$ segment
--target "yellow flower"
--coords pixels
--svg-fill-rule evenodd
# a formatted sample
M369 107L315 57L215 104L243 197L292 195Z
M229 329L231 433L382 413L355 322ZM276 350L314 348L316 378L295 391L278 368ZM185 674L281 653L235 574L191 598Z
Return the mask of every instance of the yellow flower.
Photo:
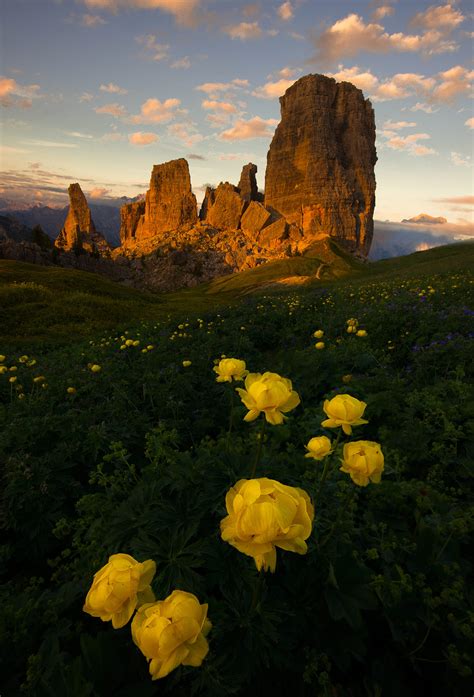
M346 435L351 435L352 431L352 426L368 423L368 421L361 418L367 405L363 402L347 394L340 394L330 400L325 400L323 407L324 411L329 418L323 421L321 425L328 428L336 428L341 426Z
M133 341L132 339L127 339L125 342L125 346L127 347L132 346L134 342Z
M27 355L23 355L18 359L20 363L26 363L29 359Z
M0 363L2 363L6 360L6 356L4 355L0 355Z
M328 455L331 451L331 443L330 439L326 436L312 437L305 447L309 452L304 456L308 458L313 458L316 460L321 460Z
M154 561L150 560L140 563L128 554L119 553L110 556L107 564L95 574L92 585L87 595L83 610L94 617L98 617L103 621L111 621L115 629L123 627L130 619L137 606L154 601L154 595L150 585L152 579L156 571L156 565Z
M10 372L16 372L18 370L17 366L11 366L9 369Z
M163 678L180 665L200 666L207 654L209 649L206 637L212 626L207 617L208 605L199 603L198 599L194 594L175 589L165 600L146 604L140 607L132 622L131 628L133 640L145 657L150 661L149 670L153 680Z
M139 346L140 342L139 340L136 340L132 342L132 345L135 347Z
M315 344L315 348L319 350L320 350L324 349L325 345L324 342L318 342Z
M41 375L40 376L34 377L33 380L34 383L40 383L45 381L45 377Z
M226 493L226 507L228 514L221 522L221 537L241 552L253 557L258 570L262 568L274 572L276 565L276 547L304 555L307 551L306 540L311 533L314 514L314 508L307 493L302 489L284 485L277 481L266 478L240 480Z
M318 330L314 332L313 335L314 338L319 338L319 339L323 337L324 335L324 331L322 330Z
M291 381L275 373L266 372L263 375L259 373L248 374L245 380L245 390L241 388L236 388L243 403L250 410L243 419L248 422L255 420L261 412L264 412L266 420L273 425L277 425L283 423L285 413L295 408L300 402L299 394L293 390Z
M17 377L15 376L13 376L9 378L9 382L13 384L13 383L17 381Z
M362 329L361 329L356 332L356 336L363 337L367 336L367 331Z
M376 483L380 483L382 473L384 469L384 457L379 444L375 442L367 441L355 441L344 444L343 455L342 466L340 470L350 475L353 482L360 486L367 486L369 482Z
M146 347L148 351L150 351L154 349L154 345L150 345L152 344L149 345Z
M67 393L72 395L75 394L76 394L76 389L73 387L68 387L67 389Z
M5 374L3 373L8 372L8 368L5 366L0 366L0 374Z
M192 365L192 362L189 360L183 360L182 363L183 367L188 367Z
M352 380L352 374L345 374L347 375L343 375L342 378L343 383L347 384L348 383Z
M101 370L101 366L97 364L93 364L91 367L91 371L95 373L100 372Z
M241 380L250 373L246 368L245 361L233 358L224 358L212 369L217 373L218 377L216 379L217 382L232 382L232 379L237 380Z

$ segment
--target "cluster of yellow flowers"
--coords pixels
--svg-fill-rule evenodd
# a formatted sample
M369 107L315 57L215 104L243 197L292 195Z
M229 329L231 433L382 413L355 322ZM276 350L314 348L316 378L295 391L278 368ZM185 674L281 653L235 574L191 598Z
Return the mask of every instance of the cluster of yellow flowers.
M85 612L104 621L110 621L115 629L123 627L127 624L135 613L131 625L132 639L149 662L149 670L153 680L164 677L180 665L200 666L209 649L206 637L211 628L211 624L207 617L208 604L200 604L195 594L175 589L165 600L156 601L153 591L150 584L156 572L156 564L152 559L139 564L131 555L119 553L110 556L107 564L95 574L83 608Z
M355 334L356 336L363 337L367 336L367 331L364 329L358 329L359 321L355 318L351 318L346 322L347 326L347 333L351 334Z

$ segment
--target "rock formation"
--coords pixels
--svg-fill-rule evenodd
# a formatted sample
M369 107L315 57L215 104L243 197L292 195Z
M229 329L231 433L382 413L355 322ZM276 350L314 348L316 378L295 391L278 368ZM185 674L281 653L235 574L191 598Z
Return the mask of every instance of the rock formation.
M97 231L93 222L88 204L79 184L75 183L69 186L68 191L70 202L69 211L64 225L55 241L55 246L60 249L65 251L88 252L92 254L97 254L101 256L109 256L111 250L105 238Z
M130 245L134 240L136 235L136 231L142 217L145 213L145 200L123 205L120 210L121 225L120 226L120 239L121 245Z
M253 163L249 163L243 167L240 179L238 186L241 198L245 201L249 202L258 200L258 189L256 179L257 166Z
M207 185L204 198L202 203L199 215L199 219L203 221L207 218L208 213L215 200L215 189Z
M121 218L122 222L120 234L122 246L132 247L152 238L160 238L185 226L191 226L197 223L197 202L192 190L188 164L186 160L182 158L158 165L154 165L151 176L149 189L147 193L144 208L142 202L124 205L121 210Z
M347 82L337 83L334 79L318 74L303 77L294 83L280 99L281 109L281 121L276 130L268 152L265 182L265 206L282 214L288 222L298 224L306 240L319 233L326 233L343 243L346 248L364 255L368 253L373 234L373 214L375 202L375 185L374 166L376 162L374 113L369 100L365 100L362 91Z

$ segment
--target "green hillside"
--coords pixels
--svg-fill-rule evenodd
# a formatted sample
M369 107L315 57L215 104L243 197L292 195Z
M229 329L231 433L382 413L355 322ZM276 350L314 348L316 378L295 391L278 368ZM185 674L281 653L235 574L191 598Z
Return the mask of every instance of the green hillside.
M257 292L278 292L351 282L364 283L371 281L456 271L472 268L474 264L474 243L462 243L445 246L401 257L369 263L354 258L332 241L326 241L310 249L305 255L270 262L241 273L222 277L194 288L166 294L154 294L123 286L98 275L81 271L42 266L0 259L0 340L3 346L54 345L82 339L101 331L137 323L142 320L163 318L196 312L201 313L238 301L240 297Z

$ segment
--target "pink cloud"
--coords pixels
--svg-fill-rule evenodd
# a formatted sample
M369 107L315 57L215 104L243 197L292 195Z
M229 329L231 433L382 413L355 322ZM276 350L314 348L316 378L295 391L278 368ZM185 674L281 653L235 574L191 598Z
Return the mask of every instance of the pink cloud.
M112 12L116 12L122 9L137 9L160 10L167 12L173 15L178 23L185 24L189 24L193 22L195 12L200 4L200 0L82 0L88 8L108 10Z
M202 100L202 108L207 110L220 111L230 114L231 113L236 113L237 109L234 105L229 102L221 102L214 100Z
M126 116L126 111L123 106L116 103L108 104L95 108L95 112L99 114L105 114L110 115L116 118L120 118Z
M274 99L279 97L284 94L289 87L294 84L295 80L283 78L272 83L271 81L266 83L262 86L255 89L252 93L253 96L259 97L265 99Z
M280 18L284 21L288 21L293 18L294 12L291 2L288 0L281 4L278 8L277 13Z
M247 120L237 120L233 127L221 133L219 136L220 140L234 141L265 137L267 138L273 136L274 126L278 125L278 120L274 119L263 119L257 116Z
M159 139L157 135L153 133L136 132L129 135L129 140L130 144L138 146L144 146L149 145L155 142Z
M141 111L140 115L131 116L130 122L140 124L164 123L173 119L176 115L177 109L181 103L180 99L170 98L162 102L159 100L154 98L150 98L143 103L141 107Z

